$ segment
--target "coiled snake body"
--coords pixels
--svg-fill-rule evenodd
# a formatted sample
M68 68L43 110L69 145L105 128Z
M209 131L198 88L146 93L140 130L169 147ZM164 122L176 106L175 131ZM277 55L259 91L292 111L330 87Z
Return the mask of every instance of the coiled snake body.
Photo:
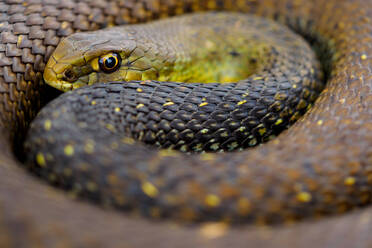
M248 157L253 166L252 170L264 170L266 176L261 179L262 173L252 174L250 179L258 183L280 182L283 192L288 192L284 182L299 182L294 189L299 192L294 199L310 206L308 210L313 215L333 212L343 212L353 206L368 203L370 199L371 167L371 91L370 61L371 27L371 1L315 1L310 3L298 1L275 1L245 2L237 1L235 6L228 3L208 2L204 8L234 8L233 6L280 20L284 22L308 38L325 41L334 51L331 63L331 73L325 89L309 112L287 132L274 141L251 151L245 151L241 153L250 156L238 157L234 154L225 155L223 161L205 156L203 162L199 167L214 165L229 164L245 165ZM368 233L371 222L370 209L350 215L340 216L330 220L304 224L293 227L286 227L282 230L278 227L268 230L248 230L244 227L230 230L223 225L204 225L200 228L174 227L168 223L154 223L139 219L130 219L69 201L58 194L52 196L31 179L22 180L25 176L4 166L4 180L7 191L1 190L2 215L1 226L12 237L22 226L26 231L25 242L39 240L46 246L47 238L56 245L58 241L78 245L89 241L96 246L104 244L119 245L124 240L131 246L145 246L148 239L154 245L170 244L188 247L207 243L212 246L237 245L249 242L253 245L264 244L268 246L297 244L297 246L324 245L347 246L348 242L358 241L357 245L368 247L371 243ZM175 5L173 12L201 8L204 3L184 3L184 6ZM285 209L273 199L267 212L280 210L281 216L292 218L291 214L285 213ZM19 74L20 83L23 75L26 81L32 79L36 81L38 76L31 73L32 68L26 65L24 74ZM141 13L141 4L133 5L116 2L111 4L125 8L132 8L132 13ZM164 154L159 161L164 163L175 164L178 159L174 154ZM153 186L144 180L143 191L152 194L156 191ZM4 80L10 80L9 65L2 66ZM156 230L156 234L142 239L135 234ZM218 199L211 195L206 202L213 207L217 206ZM23 13L7 21L22 23ZM42 213L24 207L32 204L43 209ZM17 12L17 5L7 8L7 14ZM63 35L67 25L63 23L57 33ZM16 43L20 47L29 45L21 38ZM3 41L12 44L9 34L5 33ZM15 199L23 199L22 207L13 204ZM19 24L8 32L22 32ZM250 169L242 169L238 172L250 176ZM9 57L14 49L10 44L6 47ZM156 7L155 1L144 5L148 8ZM335 233L325 233L325 231L337 226ZM30 183L30 189L18 188L26 183ZM258 199L266 193L255 190ZM13 59L13 69L17 71L17 59ZM194 212L184 210L185 216L192 216ZM69 220L66 216L66 209L74 217ZM350 227L360 230L353 235L350 231ZM35 13L35 6L24 13ZM153 209L148 213L157 215L158 209ZM53 24L42 26L52 30ZM232 192L227 185L223 192ZM36 220L41 226L34 230ZM83 13L85 4L78 5ZM282 175L276 175L274 171L283 171ZM159 12L164 11L164 5L160 5ZM67 147L67 154L71 154L71 148ZM43 229L43 224L53 229ZM9 237L4 242L14 242ZM43 52L51 53L51 49L47 49ZM54 208L43 208L44 204ZM51 36L47 31L44 38ZM125 239L121 238L124 229ZM35 59L36 66L41 63ZM88 17L95 20L93 14ZM245 207L250 204L243 201ZM73 9L68 4L66 9ZM48 13L48 8L41 13ZM200 187L193 185L200 192ZM13 98L23 96L16 94ZM21 105L29 104L21 101ZM34 48L33 53L39 52ZM77 230L82 233L74 234ZM116 217L126 218L120 220Z
M36 169L41 175L78 193L98 199L106 204L139 209L147 215L162 216L173 216L187 220L224 218L242 222L246 219L257 221L296 218L307 214L311 206L321 208L321 200L304 181L303 175L296 179L280 178L287 173L285 167L268 173L264 165L248 163L250 157L249 153L191 155L187 156L170 150L153 150L134 143L131 137L153 144L190 151L217 151L252 146L271 135L275 128L280 129L290 120L294 121L316 96L321 87L318 68L310 48L301 40L296 39L293 34L269 21L242 15L223 13L208 13L176 18L147 25L109 29L97 33L74 35L63 41L46 66L44 77L52 84L63 89L84 83L82 78L95 76L98 82L124 79L129 80L133 72L149 78L148 72L158 74L157 78L177 78L177 65L183 72L203 58L203 51L210 49L214 57L223 52L222 59L229 60L228 53L233 53L230 63L245 68L258 67L251 77L236 83L187 84L145 81L116 83L79 90L53 103L51 107L44 109L37 120L32 125L26 140L29 162L36 161ZM99 54L100 59L109 57L113 60L123 61L116 71L88 73L94 68ZM240 76L230 67L222 70L219 77L212 77L213 81ZM198 80L199 74L193 70L187 80ZM63 81L67 71L73 82ZM260 57L270 61L268 70ZM256 59L250 64L255 50L258 54ZM201 61L196 67L200 67L209 61ZM216 41L218 35L224 36L220 42ZM157 72L150 72L154 63ZM249 32L251 26L255 27L256 32ZM206 54L207 60L212 60L213 56ZM212 68L217 75L219 66ZM184 66L180 65L182 59L187 61ZM223 45L229 38L231 45ZM173 38L186 40L176 42Z

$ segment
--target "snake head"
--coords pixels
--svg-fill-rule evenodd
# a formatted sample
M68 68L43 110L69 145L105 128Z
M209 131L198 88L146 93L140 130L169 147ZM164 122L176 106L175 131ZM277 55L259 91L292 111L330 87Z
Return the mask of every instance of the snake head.
M135 73L145 71L150 68L149 61L144 58L142 50L137 48L137 43L132 37L131 32L124 32L116 28L111 28L105 30L92 32L76 33L63 39L59 44L49 60L44 71L44 79L46 83L62 91L67 91L75 89L85 85L90 85L98 82L121 81L137 80L142 79L141 73Z

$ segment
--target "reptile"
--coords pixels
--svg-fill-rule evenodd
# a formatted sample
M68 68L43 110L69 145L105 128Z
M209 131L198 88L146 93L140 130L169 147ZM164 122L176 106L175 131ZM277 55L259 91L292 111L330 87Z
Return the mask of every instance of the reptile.
M43 109L33 122L26 138L27 163L38 174L70 191L105 204L139 211L147 216L158 217L168 216L187 221L225 219L230 222L279 222L314 214L314 209L328 209L329 205L321 200L324 196L318 195L306 184L302 184L304 177L281 179L286 169L281 167L268 173L266 166L244 163L249 160L249 152L215 154L211 152L231 151L254 146L268 139L298 118L314 100L322 88L321 72L315 56L308 44L285 28L267 20L242 14L221 12L181 16L147 24L129 25L87 33L77 33L68 37L61 42L45 67L44 78L47 83L61 90L77 89L84 85L94 85L62 96ZM175 148L185 152L209 152L201 155L185 155L175 152ZM166 148L162 149L146 148L136 140ZM95 85L98 81L107 83ZM321 180L314 177L313 181Z
M323 199L335 207L332 211L342 213L351 207L349 199L356 205L368 203L370 198L371 132L371 78L370 73L371 1L259 1L213 2L112 2L76 3L65 1L55 8L54 1L49 4L46 0L41 11L39 2L2 2L3 19L2 30L2 79L3 92L2 127L9 132L3 132L1 160L2 184L0 189L1 215L0 221L2 246L93 246L163 246L167 245L183 247L204 246L222 247L227 245L239 247L246 244L273 247L293 245L301 247L317 246L338 247L367 247L371 245L369 234L371 222L371 207L336 216L305 222L291 226L279 226L267 228L242 227L232 228L220 223L208 223L191 227L179 226L167 221L150 221L141 217L135 218L112 211L107 211L70 199L62 193L44 185L21 169L10 152L11 142L16 146L23 135L28 123L42 103L43 87L40 81L46 60L52 53L59 40L56 36L65 36L76 30L94 29L105 25L148 20L160 16L205 9L227 9L254 13L275 19L286 24L310 40L316 36L323 38L334 51L326 86L314 105L301 120L276 139L249 152L251 161L261 162L270 167L288 168L286 175L290 178L298 178L298 164L308 169L306 175L327 173L320 188L314 187L328 197ZM351 198L337 198L334 192L342 192ZM341 191L335 191L332 186L336 186ZM310 177L305 180L311 185Z

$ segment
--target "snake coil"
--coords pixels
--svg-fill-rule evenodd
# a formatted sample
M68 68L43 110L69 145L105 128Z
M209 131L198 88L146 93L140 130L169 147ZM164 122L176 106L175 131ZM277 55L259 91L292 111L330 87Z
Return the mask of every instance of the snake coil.
M125 243L131 246L157 245L172 244L186 247L208 245L221 247L227 244L237 246L249 243L253 245L284 246L294 243L298 246L323 245L339 247L355 245L369 247L372 241L368 235L371 223L370 208L357 212L317 222L300 224L293 227L275 227L269 230L251 230L247 228L227 229L222 226L208 225L196 228L174 227L169 223L150 222L139 218L134 220L117 213L110 213L67 199L58 192L45 187L20 169L9 152L10 138L20 138L16 134L24 129L38 107L42 88L39 84L45 56L49 56L58 42L56 35L63 36L78 30L93 29L112 22L138 21L186 11L211 8L238 9L278 19L308 37L321 36L334 50L330 76L325 89L309 112L277 141L250 152L250 161L263 162L273 168L284 168L289 179L301 177L314 190L324 196L322 200L332 208L319 212L343 212L352 206L369 203L370 197L372 144L371 109L371 22L372 10L370 1L318 1L285 1L187 2L168 3L164 1L125 2L113 1L78 2L62 1L56 8L55 1L7 1L0 3L2 14L1 52L2 120L3 130L10 131L10 136L3 131L1 160L0 213L0 228L5 235L0 240L5 247L10 246L22 247L31 244L81 246L119 246ZM323 175L320 185L314 183L310 175ZM305 175L298 175L298 164L307 169ZM148 231L155 231L150 235L138 235ZM19 231L23 234L19 240Z

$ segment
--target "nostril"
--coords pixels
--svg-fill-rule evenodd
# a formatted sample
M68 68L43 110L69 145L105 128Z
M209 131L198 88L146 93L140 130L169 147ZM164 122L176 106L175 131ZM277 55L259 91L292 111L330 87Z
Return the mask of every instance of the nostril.
M64 80L68 81L72 82L70 81L75 81L76 79L75 73L70 69L67 69L64 73Z

